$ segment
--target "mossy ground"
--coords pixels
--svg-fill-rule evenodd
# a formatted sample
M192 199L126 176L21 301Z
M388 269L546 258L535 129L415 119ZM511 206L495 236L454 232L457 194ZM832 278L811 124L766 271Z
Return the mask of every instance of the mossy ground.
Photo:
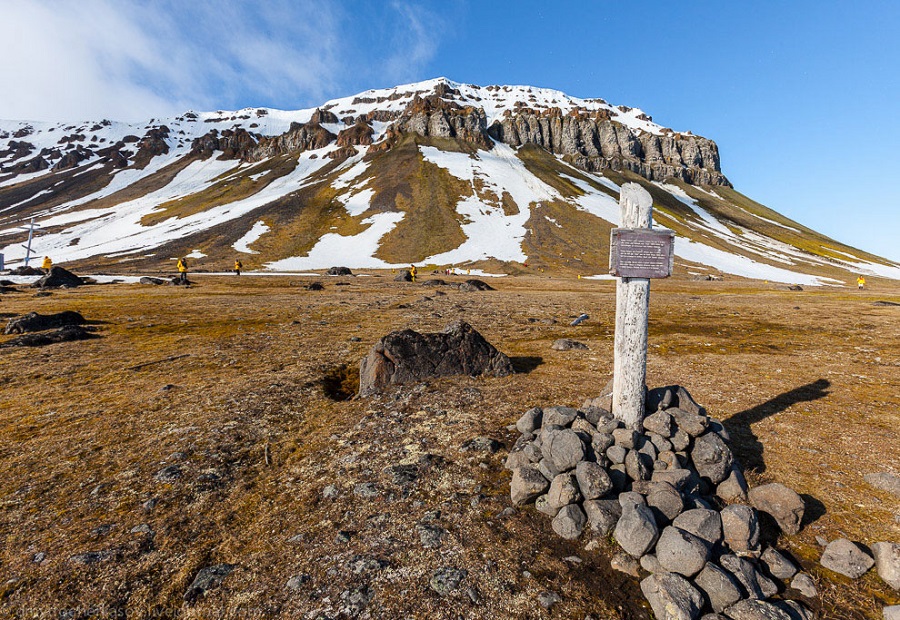
M600 390L612 371L614 283L535 275L492 280L493 292L470 293L394 281L388 272L367 277L321 278L325 291L306 291L310 277L195 276L192 288L107 285L60 291L39 299L29 290L2 295L2 316L77 310L94 322L102 338L35 349L0 349L0 614L56 618L62 609L108 609L137 618L176 612L184 617L295 617L316 611L337 616L343 592L366 584L374 594L367 611L374 617L649 618L635 581L609 569L605 540L566 542L553 536L549 521L529 507L505 517L509 474L501 467L505 454L460 453L462 442L486 434L511 445L516 435L505 428L530 406L577 405ZM699 282L675 279L653 282L648 384L682 384L728 428L754 482L778 480L810 498L807 524L799 535L779 541L814 574L822 594L820 618L877 618L882 603L900 601L873 573L851 584L818 567L817 535L829 540L843 536L868 544L900 538L896 499L865 484L864 473L895 470L900 454L900 324L897 307L872 305L877 300L900 302L900 287L787 291L781 286L733 281ZM344 394L353 368L377 339L394 329L437 330L462 317L511 358L522 373L501 379L447 378L401 388L371 399L335 400L335 384ZM224 562L237 565L220 587L190 606L181 599L200 567ZM462 591L444 600L427 586L432 572L444 565L468 570ZM422 549L415 526L432 509L447 532L440 549ZM357 554L385 560L385 570L356 573L347 567ZM400 462L419 465L419 480L397 485L390 468ZM567 336L588 344L588 351L553 351L551 341ZM549 613L537 604L537 593L557 591L564 600ZM380 495L364 500L351 493L358 482L375 482ZM86 566L72 557L90 551L107 551L106 559ZM180 479L159 482L155 474L170 464L182 468ZM284 587L298 573L312 577L299 592ZM327 483L340 488L337 500L322 498ZM576 328L568 323L583 311L592 318ZM130 533L139 524L148 524L155 534ZM350 532L350 543L335 539L338 531ZM477 605L464 592L469 586L477 591Z

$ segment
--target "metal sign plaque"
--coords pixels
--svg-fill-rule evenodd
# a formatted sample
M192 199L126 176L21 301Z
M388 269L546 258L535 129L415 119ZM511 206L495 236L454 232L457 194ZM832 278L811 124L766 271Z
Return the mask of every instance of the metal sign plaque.
M635 229L616 228L611 230L610 253L610 274L618 277L633 278L665 278L671 276L674 260L674 232L670 230Z

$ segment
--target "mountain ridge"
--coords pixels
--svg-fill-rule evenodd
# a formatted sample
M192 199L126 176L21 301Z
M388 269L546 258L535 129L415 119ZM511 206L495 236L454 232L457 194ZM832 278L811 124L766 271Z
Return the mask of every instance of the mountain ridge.
M331 100L315 108L291 111L252 107L237 111L192 112L139 125L104 120L77 124L0 121L0 250L12 266L22 260L23 225L33 217L39 225L34 251L99 269L166 269L174 257L191 253L214 268L225 269L237 254L253 269L310 269L343 262L358 268L392 268L412 262L465 265L507 273L533 268L592 276L604 273L609 228L617 224L617 191L622 182L640 182L654 195L656 223L677 231L678 274L695 277L719 273L794 283L816 284L846 282L850 272L900 279L899 265L826 238L737 193L721 171L718 148L712 140L660 126L641 110L527 86L476 86L440 78Z

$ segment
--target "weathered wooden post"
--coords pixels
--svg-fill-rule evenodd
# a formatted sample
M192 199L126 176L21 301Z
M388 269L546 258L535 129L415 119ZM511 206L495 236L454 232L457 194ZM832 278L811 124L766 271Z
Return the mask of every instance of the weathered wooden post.
M610 257L610 273L618 278L617 284L612 413L628 427L640 431L645 413L645 391L650 283L650 279L671 276L674 254L674 232L667 230L652 231L652 196L637 183L627 183L622 186L620 196L621 228L611 230Z

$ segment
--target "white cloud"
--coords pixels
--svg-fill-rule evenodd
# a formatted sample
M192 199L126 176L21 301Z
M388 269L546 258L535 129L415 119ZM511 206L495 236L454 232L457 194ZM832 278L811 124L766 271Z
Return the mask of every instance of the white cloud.
M272 101L319 97L330 90L337 67L337 21L323 2L281 0L267 3L221 2L177 2L163 0L150 4L110 0L5 0L0 6L0 99L0 118L52 120L76 120L101 116L122 120L135 120L179 112L187 108L232 107L246 100L248 93Z

